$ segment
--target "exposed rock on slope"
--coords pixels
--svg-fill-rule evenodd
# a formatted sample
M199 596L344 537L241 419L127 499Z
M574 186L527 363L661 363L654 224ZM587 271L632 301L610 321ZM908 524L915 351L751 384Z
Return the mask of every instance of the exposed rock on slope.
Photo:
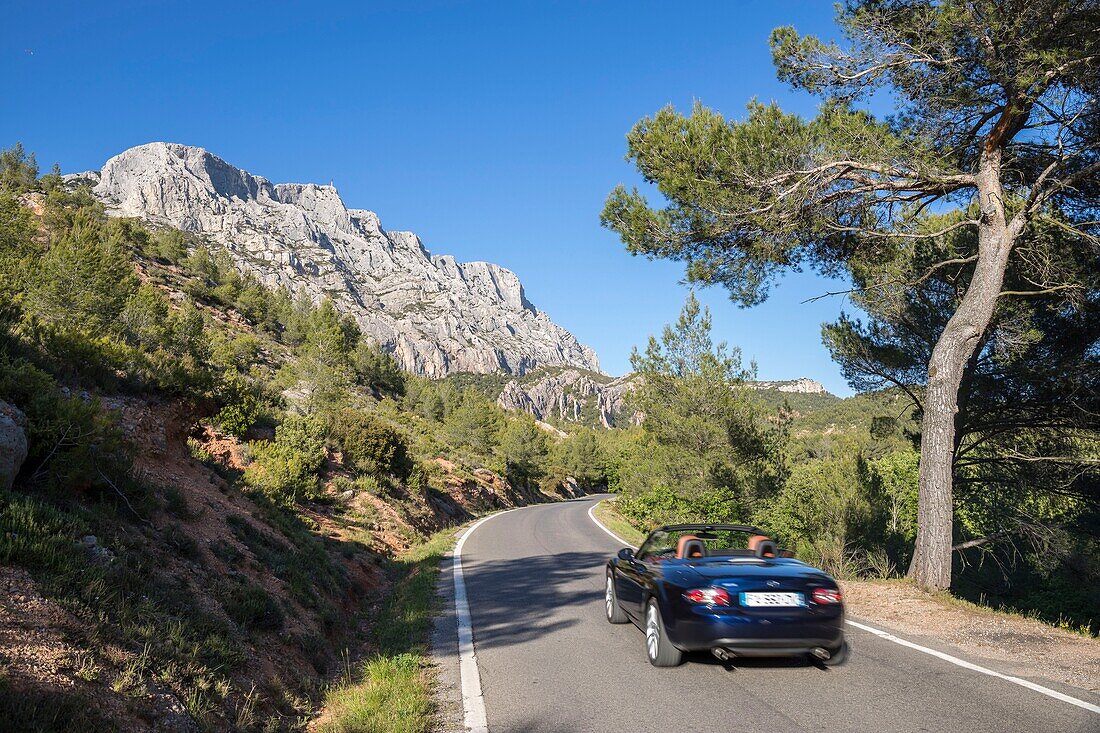
M4 401L0 401L0 488L10 489L13 482L28 454L28 443L25 431L27 424L26 418L20 410Z
M748 386L755 389L762 390L775 390L780 392L810 394L828 394L826 388L820 383L815 380L803 377L795 380L777 381L767 381L749 382Z
M516 380L511 380L500 394L497 401L501 408L526 411L540 420L555 417L564 421L583 422L594 409L596 420L605 427L610 427L616 423L624 409L624 397L633 387L636 378L633 373L608 382L574 369L568 369L555 374L549 374L530 384L523 386ZM637 416L632 416L632 421L637 422Z
M204 235L227 248L242 271L251 272L266 284L304 290L317 300L329 295L341 310L352 315L367 334L393 353L404 368L431 377L461 372L522 374L539 366L573 366L599 372L596 354L527 301L516 274L487 262L457 263L452 256L431 256L414 233L385 231L374 212L346 208L335 187L311 184L275 184L237 168L200 148L164 143L152 143L130 149L110 159L100 171L78 175L94 183L93 191L113 215L136 217Z
M624 424L624 417L634 424L640 423L642 416L636 412L626 415L626 397L640 378L633 373L611 380L598 374L587 374L577 369L566 369L537 378L533 374L526 383L515 379L508 382L497 398L497 403L504 409L526 411L540 420L555 418L561 421L584 423L606 427ZM745 382L746 387L762 391L775 391L788 393L829 394L821 384L808 378L786 381Z

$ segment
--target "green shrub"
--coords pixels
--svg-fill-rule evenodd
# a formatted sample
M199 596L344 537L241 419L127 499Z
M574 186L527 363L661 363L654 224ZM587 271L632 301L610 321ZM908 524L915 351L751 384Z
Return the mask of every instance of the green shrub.
M106 476L116 481L128 473L130 457L112 414L101 410L97 399L65 396L60 387L51 376L23 360L13 360L0 356L0 398L16 406L25 413L28 423L26 432L30 449L21 474L27 481L38 482L61 491L79 490L103 485Z
M255 441L249 444L253 461L245 470L245 480L249 485L262 491L278 503L287 504L301 498L312 499L320 495L318 476L326 457L322 426L315 418L290 415L277 427L275 441Z
M284 615L281 606L263 587L247 581L231 584L222 597L222 605L228 616L241 626L249 630L276 631L282 628L284 623Z
M236 372L225 372L219 390L219 396L222 406L214 418L215 425L226 434L242 437L251 429L260 415L260 407L256 387Z
M502 411L472 388L468 388L462 395L460 404L448 412L444 423L447 434L456 444L466 446L482 454L489 454L497 444L502 418Z
M500 435L500 451L505 460L507 477L513 484L528 485L542 477L546 471L546 459L549 451L546 433L536 425L534 420L526 415L512 417L507 421Z
M866 464L856 452L848 452L837 456L795 466L781 492L757 513L757 523L776 536L782 544L793 548L798 556L836 575L849 576L865 569L866 552L881 549L883 537L880 510L876 504Z
M349 408L334 413L330 418L329 424L330 434L342 451L345 463L365 473L372 474L390 474L403 480L407 479L413 468L407 440L399 430L368 412Z

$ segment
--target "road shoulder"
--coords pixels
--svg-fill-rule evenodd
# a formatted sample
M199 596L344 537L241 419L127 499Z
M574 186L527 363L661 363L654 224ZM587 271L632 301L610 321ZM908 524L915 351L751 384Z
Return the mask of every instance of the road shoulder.
M1041 679L1100 695L1100 640L1049 626L1033 619L983 608L924 592L904 581L857 581L842 581L850 615L882 629L914 640L954 649L961 656L985 661L1004 673L1032 679Z
M435 710L432 730L436 733L463 733L465 729L461 685L454 593L453 549L442 558L436 588L439 604L431 636L430 658L433 681L432 687Z

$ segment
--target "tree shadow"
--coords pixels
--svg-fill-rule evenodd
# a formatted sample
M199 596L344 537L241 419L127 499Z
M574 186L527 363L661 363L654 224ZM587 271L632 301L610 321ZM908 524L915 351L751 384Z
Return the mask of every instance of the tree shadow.
M482 560L463 564L463 574L469 597L478 648L490 648L521 644L575 625L593 608L602 609L602 584L593 576L607 561L607 552L568 552L510 560Z

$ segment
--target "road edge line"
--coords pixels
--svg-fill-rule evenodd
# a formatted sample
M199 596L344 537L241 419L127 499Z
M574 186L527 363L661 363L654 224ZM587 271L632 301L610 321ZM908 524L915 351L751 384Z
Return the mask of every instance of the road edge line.
M846 618L846 623L884 639L938 658L964 668L1013 683L1089 711L1100 714L1100 706L1079 699L1021 678L1004 674L933 649L925 647L887 632ZM633 546L607 527L594 516L594 508L607 499L593 504L588 511L589 518L603 531L625 545Z
M592 504L587 513L589 517L600 529L622 544L632 548L635 546L620 537L596 518L593 512L596 507L608 499L602 499Z
M846 623L884 639L938 658L964 668L1013 683L1089 711L1100 714L1100 706L1079 699L1021 678L1004 674L945 653L912 642L885 631L848 619Z
M461 553L465 542L477 528L487 521L511 510L506 510L483 517L466 530L456 543L452 559L452 573L453 577L461 691L465 729L471 733L489 733L474 644L472 622L462 568Z

